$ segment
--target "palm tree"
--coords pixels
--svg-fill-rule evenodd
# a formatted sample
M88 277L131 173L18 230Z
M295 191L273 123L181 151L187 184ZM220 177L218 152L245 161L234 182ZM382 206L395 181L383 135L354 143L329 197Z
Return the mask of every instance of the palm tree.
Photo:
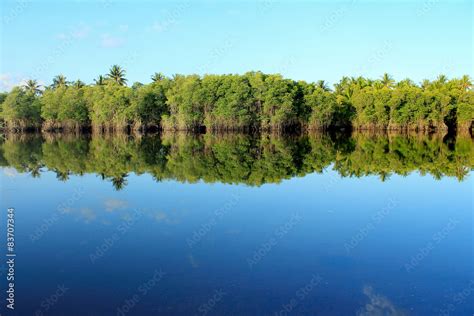
M397 83L397 87L411 87L415 86L415 84L411 79L405 78L407 79L402 80Z
M60 181L65 181L69 179L69 175L70 175L69 171L63 171L55 170L56 174L56 178Z
M40 94L41 92L41 88L40 90L41 85L38 84L37 80L28 79L23 86L25 89L25 90L34 94Z
M421 84L421 87L424 89L426 89L430 87L431 86L431 82L427 79L424 79Z
M75 87L79 89L85 86L85 83L80 80L78 80L74 82L73 85Z
M442 74L438 76L437 81L442 84L446 83L448 80L446 76Z
M61 74L59 74L53 78L53 82L52 87L53 89L57 88L61 86L66 86L68 85L68 81L67 81L65 76Z
M340 82L335 84L335 87L336 93L340 94L349 86L350 82L350 81L349 77L345 76L343 76L340 81Z
M30 172L32 177L35 178L39 178L41 174L41 167L43 166L39 165L37 165L35 166L30 168Z
M128 182L126 178L128 176L127 174L123 174L119 176L116 176L111 179L113 187L118 191L124 188Z
M381 181L384 182L390 178L390 172L388 172L384 170L380 172L379 175Z
M439 89L440 88L444 86L448 81L448 79L445 75L441 74L442 75L439 75L434 83L434 86Z
M393 87L393 86L395 82L393 78L387 73L384 73L381 79L381 81L384 87L390 88Z
M330 90L327 84L324 80L319 80L316 82L316 86L319 88L320 88L325 91L329 91Z
M162 81L165 77L161 72L159 73L155 72L151 77L151 78L153 82L157 82Z
M367 79L362 77L363 76L360 76L356 78L355 77L351 77L350 80L350 84L359 88L359 89L363 89L365 87L369 84Z
M383 88L384 87L385 87L384 83L380 80L376 80L370 85L372 86L376 89L379 90Z
M95 84L99 86L105 85L107 78L102 75L100 75L96 78L98 79L94 79Z
M470 89L473 85L471 79L468 75L463 75L465 76L462 76L460 80L459 79L461 89L464 91L466 91Z
M127 80L125 77L125 70L121 68L121 67L117 65L113 65L110 69L109 72L108 77L115 82L120 85L125 85L127 81Z

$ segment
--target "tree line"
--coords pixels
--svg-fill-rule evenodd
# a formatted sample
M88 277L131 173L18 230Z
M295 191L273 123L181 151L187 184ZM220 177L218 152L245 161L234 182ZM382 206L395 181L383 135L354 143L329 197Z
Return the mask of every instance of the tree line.
M350 136L324 133L282 134L270 133L266 134L232 133L221 134L209 133L204 134L164 133L136 137L123 134L97 134L93 136L55 133L31 134L9 133L0 143L0 166L13 168L36 177L47 171L55 173L59 180L64 181L73 175L96 174L106 181L111 182L116 189L124 188L129 174L150 174L157 182L167 179L193 183L198 181L236 184L241 183L254 186L281 181L315 172L322 173L330 167L344 177L361 177L375 175L385 182L393 173L405 176L415 171L424 174L429 174L438 179L446 176L464 180L474 168L474 145L470 136L442 137L439 133L428 135L410 135L358 132Z
M425 80L419 85L408 79L396 82L387 74L376 80L360 77L344 77L331 89L325 81L309 82L286 79L278 74L265 74L261 72L248 72L242 75L231 74L221 75L175 75L167 77L160 73L155 73L150 84L134 83L128 87L124 69L114 64L107 75L101 75L90 85L78 80L70 83L64 75L57 75L50 86L42 87L34 80L30 80L6 93L0 94L0 118L5 129L12 130L41 129L46 131L91 129L99 131L147 130L151 129L195 131L205 129L215 131L233 130L248 131L320 130L350 128L358 130L388 130L445 131L449 129L469 132L473 129L474 113L474 94L472 82L468 75L450 80L443 74L433 81Z

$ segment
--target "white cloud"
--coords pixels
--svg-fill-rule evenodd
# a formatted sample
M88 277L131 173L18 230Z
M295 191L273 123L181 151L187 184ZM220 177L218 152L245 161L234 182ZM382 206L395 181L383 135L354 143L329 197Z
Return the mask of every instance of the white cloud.
M18 176L19 174L14 168L8 167L6 168L4 168L3 171L4 175L10 178L14 178Z
M79 26L72 31L72 36L77 39L79 39L84 38L88 36L91 30L91 27L83 23L82 22Z
M2 73L4 74L0 74L0 91L10 91L13 87L17 86L21 83L22 79L20 77L16 76L12 76L11 74L7 73Z
M88 223L96 219L96 217L97 217L95 213L92 209L88 208L81 208L80 211L81 216L82 216L86 223Z
M104 201L104 203L106 210L110 212L117 209L121 209L126 208L128 204L126 201L118 199L108 199Z
M126 24L121 25L119 26L119 30L123 32L127 32L129 30L129 26Z
M125 41L123 38L117 37L112 36L108 34L103 34L102 36L101 45L102 47L107 48L114 48L122 46L125 42Z
M79 25L75 27L70 31L66 33L63 32L56 35L56 38L60 40L64 40L73 39L77 40L80 39L84 39L88 37L92 30L92 28L88 25L84 23L80 23Z

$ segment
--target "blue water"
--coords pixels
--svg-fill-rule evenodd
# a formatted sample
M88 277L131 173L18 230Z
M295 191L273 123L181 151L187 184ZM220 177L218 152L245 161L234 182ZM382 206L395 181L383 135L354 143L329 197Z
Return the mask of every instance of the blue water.
M314 173L256 187L242 184L205 183L201 181L192 184L166 180L157 183L149 174L129 174L127 185L119 192L95 174L73 175L66 181L59 181L53 171L43 170L40 179L4 166L2 173L1 227L6 227L6 208L14 206L16 231L15 310L6 310L5 293L2 289L2 314L9 315L472 315L474 311L473 230L473 172L462 181L449 176L439 179L413 172L407 176L392 175L388 181L381 182L379 177L343 178L329 167L322 174ZM1 280L3 290L7 285L4 259ZM2 240L1 254L7 253Z

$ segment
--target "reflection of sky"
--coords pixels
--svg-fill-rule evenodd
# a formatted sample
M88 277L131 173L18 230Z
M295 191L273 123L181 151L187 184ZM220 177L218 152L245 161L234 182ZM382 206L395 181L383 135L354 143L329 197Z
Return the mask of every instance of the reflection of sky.
M192 314L220 288L228 293L212 312L218 314L236 312L256 314L277 312L315 274L321 275L324 281L299 302L294 312L322 311L343 314L366 313L367 308L374 310L431 314L449 304L453 295L466 287L472 277L472 172L463 183L449 177L436 181L430 176L420 176L415 173L406 177L394 175L385 183L376 177L342 178L331 171L258 187L216 184L183 184L172 181L156 182L148 175L129 175L127 187L118 192L107 182L94 175L73 176L66 182L59 182L53 173L44 172L38 180L22 175L14 178L2 177L5 193L1 206L4 210L8 204L16 208L18 269L17 291L25 295L24 312L37 307L42 298L62 283L71 289L55 307L58 311L74 305L77 311L84 311L80 300L90 300L89 308L107 313L111 306L118 306L157 270L161 269L167 273L160 282L132 311L139 314L148 311ZM459 222L418 263L409 273L403 266L433 239L453 218ZM116 236L114 243L92 264L89 256L111 236ZM260 260L250 268L246 261L273 237L275 242L270 249L264 250ZM49 219L55 219L34 243L29 236ZM361 237L349 253L344 246L357 234ZM186 241L202 229L203 233L191 247ZM458 312L469 310L469 301L455 306ZM282 230L295 213L302 219ZM391 199L396 201L395 206L379 216ZM73 201L62 214L56 210L67 201ZM70 199L80 187L84 194L76 200ZM227 211L215 215L225 205L231 205Z

